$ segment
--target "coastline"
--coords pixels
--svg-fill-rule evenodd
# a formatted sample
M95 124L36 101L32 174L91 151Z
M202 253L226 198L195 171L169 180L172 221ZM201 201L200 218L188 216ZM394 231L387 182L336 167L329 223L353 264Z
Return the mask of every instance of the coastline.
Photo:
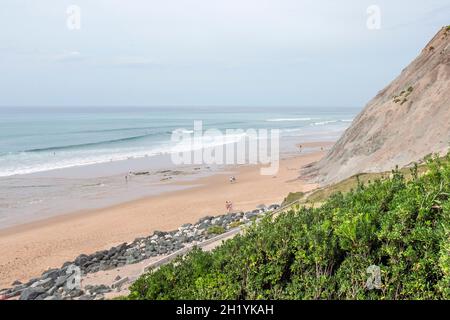
M324 155L324 151L316 151L310 153L281 159L279 172L276 177L259 175L259 165L250 165L228 168L223 172L218 172L208 176L186 181L178 181L173 183L184 188L99 209L84 210L0 230L0 287L7 287L15 280L25 281L40 274L49 268L57 267L81 253L88 253L109 248L122 242L128 242L138 237L147 235L156 230L166 231L177 228L184 223L193 222L206 215L219 215L225 212L224 202L228 200L233 201L235 210L244 211L252 209L261 204L280 203L290 191L309 191L316 185L308 185L296 178L301 167L307 164L318 160ZM227 177L232 171L238 180L236 184L229 184ZM316 147L327 148L333 143L315 143Z

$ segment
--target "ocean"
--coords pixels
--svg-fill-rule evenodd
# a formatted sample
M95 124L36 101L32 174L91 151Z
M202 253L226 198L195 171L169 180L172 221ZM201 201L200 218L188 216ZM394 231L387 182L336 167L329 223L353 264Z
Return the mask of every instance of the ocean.
M227 129L242 129L255 128L280 129L281 137L297 137L307 141L321 140L319 141L335 140L350 123L359 110L355 108L282 108L278 107L268 108L207 107L199 108L177 108L173 107L161 108L4 108L0 109L0 177L19 175L72 167L110 162L133 158L150 157L173 152L173 144L170 138L174 130L192 130L194 121L201 120L205 130L213 128L223 131Z
M168 183L177 181L192 180L226 169L207 166L189 167L178 166L171 163L170 153L178 150L170 138L174 130L192 132L195 121L202 121L204 130L217 129L224 133L228 129L280 129L280 154L298 153L297 143L336 141L360 110L356 108L242 108L232 107L190 108L186 107L148 108L0 108L0 229L76 211L103 207L169 191L183 189L187 186ZM147 173L133 176L130 182L123 179L129 171ZM243 135L232 136L232 142L238 142ZM203 145L208 146L209 140Z

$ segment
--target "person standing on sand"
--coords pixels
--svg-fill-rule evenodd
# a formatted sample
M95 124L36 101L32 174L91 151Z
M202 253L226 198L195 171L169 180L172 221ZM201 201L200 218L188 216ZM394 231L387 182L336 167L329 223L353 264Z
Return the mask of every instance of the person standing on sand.
M226 201L226 209L229 214L232 210L232 202L230 201Z

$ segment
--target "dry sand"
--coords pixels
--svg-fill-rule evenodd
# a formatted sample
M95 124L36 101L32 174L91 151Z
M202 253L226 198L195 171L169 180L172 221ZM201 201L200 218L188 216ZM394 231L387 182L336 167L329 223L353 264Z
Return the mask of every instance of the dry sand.
M225 213L225 201L229 200L233 202L235 210L250 210L261 204L280 203L289 192L308 191L316 187L315 185L308 185L297 179L301 167L323 157L325 151L321 151L281 160L279 173L275 176L261 176L259 170L259 166L242 166L233 168L233 174L238 180L232 185L228 181L229 172L219 174L189 182L182 183L196 185L191 188L162 194L101 209L78 212L11 228L0 231L0 288L9 287L14 280L28 281L31 277L36 277L49 268L60 267L64 262L72 260L81 253L89 254L99 250L107 249L123 242L129 242L140 236L147 236L155 230L170 231L185 223L192 223L206 215L217 215ZM328 148L331 143L324 143L323 148Z

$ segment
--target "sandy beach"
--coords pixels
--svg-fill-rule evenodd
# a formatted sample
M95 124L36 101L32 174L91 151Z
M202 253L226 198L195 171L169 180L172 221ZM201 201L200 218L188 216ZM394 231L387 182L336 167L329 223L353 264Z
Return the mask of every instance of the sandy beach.
M217 215L225 213L225 203L228 199L233 202L234 210L250 210L261 204L280 203L289 192L312 190L316 185L309 185L297 179L301 167L321 158L326 150L332 143L314 143L317 151L281 160L279 173L275 176L260 176L259 166L243 166L235 167L230 170L194 180L174 183L192 187L148 197L100 209L80 211L5 229L0 231L0 287L9 287L14 280L26 281L39 275L49 268L59 267L65 262L73 259L81 253L89 253L109 248L120 243L131 241L138 237L150 234L155 230L167 231L175 229L185 223L191 223L206 215ZM238 181L231 185L227 179L231 171Z

